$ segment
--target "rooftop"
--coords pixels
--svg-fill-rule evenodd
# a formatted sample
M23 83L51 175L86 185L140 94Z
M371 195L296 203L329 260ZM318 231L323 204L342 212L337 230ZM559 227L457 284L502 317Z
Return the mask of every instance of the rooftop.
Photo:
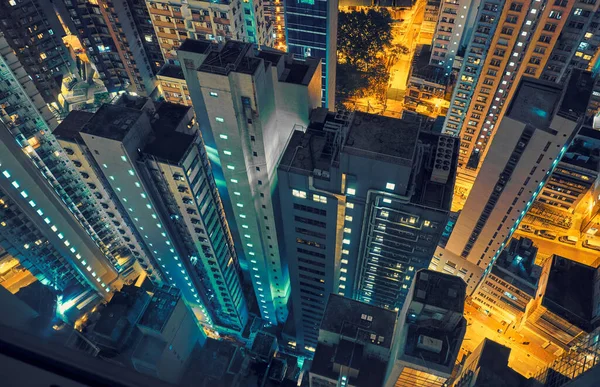
M255 337L252 346L251 351L256 354L264 358L270 358L272 354L273 347L277 340L274 336L268 333L264 332L258 332Z
M143 312L149 296L143 289L130 285L124 285L120 292L116 292L110 301L102 311L100 316L93 329L95 334L103 336L107 338L115 344L122 339L124 334L135 324Z
M431 53L431 45L423 45L420 53L415 55L411 67L411 72L410 76L414 77L442 85L446 85L447 81L443 67L435 66L429 64Z
M118 141L123 140L131 127L139 118L144 112L128 107L104 104L98 110L94 115L87 123L81 132Z
M155 137L144 149L144 153L154 156L160 159L166 160L177 164L184 156L196 137L193 135L180 132L177 129L183 121L187 119L188 115L192 108L186 106L165 102L161 104L156 112L157 119L152 122L152 126Z
M513 276L517 276L535 285L538 279L532 276L532 270L534 266L537 253L537 248L529 238L522 237L518 239L512 239L507 249L503 250L495 264L494 267L498 266L511 273ZM507 274L501 274L500 277L506 280Z
M578 119L586 114L588 104L594 85L594 79L591 72L573 69L569 78L565 85L565 91L563 99L559 108L560 115L566 115L573 119Z
M157 75L166 77L175 78L183 80L184 76L183 71L180 66L169 64L165 64L159 71Z
M152 298L145 312L139 322L139 324L153 330L161 332L171 315L180 298L180 291L175 288L163 287L156 289Z
M180 51L185 51L203 54L207 52L210 48L215 46L211 41L205 40L186 39L179 48Z
M75 140L80 139L80 132L83 128L88 122L94 114L94 113L83 111L73 110L64 119L53 132L54 136L60 139L71 140Z
M334 294L330 294L321 324L320 329L326 331L336 333L351 338L355 338L365 343L373 343L387 348L391 347L392 339L395 325L396 313L388 310L357 301ZM375 334L376 339L372 340Z
M211 51L200 66L198 71L215 73L224 75L228 75L232 71L247 74L254 74L258 68L262 61L252 56L252 51L253 47L251 43L246 43L238 41L230 40L218 50ZM190 41L188 38L184 44Z
M331 346L320 343L317 346L311 366L310 372L336 380L339 378L339 371L334 370L334 364L347 364L359 370L357 377L350 377L349 384L355 386L361 387L382 386L385 376L387 363L378 358L372 357L367 357L362 350L362 345L351 342L347 340L341 340L339 346ZM336 363L340 361L344 363Z
M146 362L146 363L156 365L160 360L162 356L163 351L167 344L166 342L153 336L149 335L144 335L138 343L132 355L133 358Z
M523 77L517 88L513 98L510 103L506 113L508 117L524 123L528 123L538 128L545 128L549 127L562 93L562 85L527 77Z
M593 312L594 281L595 274L597 269L554 254L551 259L551 267L544 296L542 300L542 305L548 309L583 330L589 330Z
M462 314L464 309L464 301L466 293L466 283L459 277L430 270L421 270L416 274L415 281L415 288L412 300L425 304L435 306L443 309L457 312Z

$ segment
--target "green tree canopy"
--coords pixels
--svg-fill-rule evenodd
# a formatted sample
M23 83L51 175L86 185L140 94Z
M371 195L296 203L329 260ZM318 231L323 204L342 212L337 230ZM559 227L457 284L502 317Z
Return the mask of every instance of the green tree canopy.
M367 11L340 12L338 23L338 54L341 63L347 63L364 71L368 70L371 65L376 62L378 54L383 53L384 49L390 47L392 40L392 19L390 13L385 9L378 10L370 9Z

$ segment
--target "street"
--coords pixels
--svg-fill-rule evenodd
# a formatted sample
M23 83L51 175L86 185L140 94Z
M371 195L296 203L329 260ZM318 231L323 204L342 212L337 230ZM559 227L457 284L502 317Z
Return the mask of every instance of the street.
M468 321L467 329L458 359L460 361L463 355L471 352L486 338L490 339L510 348L511 352L509 359L509 366L524 376L531 376L539 371L556 357L541 347L543 341L528 330L524 329L520 332L515 331L504 325L476 309L468 303L465 303L465 317ZM525 342L529 342L529 344L522 344ZM502 333L497 332L500 329Z

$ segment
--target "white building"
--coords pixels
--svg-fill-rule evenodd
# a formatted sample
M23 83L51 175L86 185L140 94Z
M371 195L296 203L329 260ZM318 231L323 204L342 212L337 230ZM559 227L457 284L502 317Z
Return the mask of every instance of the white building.
M253 52L252 44L230 41L218 49L206 41L187 40L178 52L202 134L211 158L214 173L231 229L237 231L238 254L244 253L248 270L260 305L263 318L274 324L286 321L289 284L287 268L282 265L276 233L272 194L275 190L277 165L288 141L295 128L308 127L310 110L321 104L321 64L315 59L298 60L275 50Z
M451 269L454 274L461 273L468 286L467 291L470 295L480 281L487 273L498 256L509 240L542 188L581 125L580 118L584 114L593 85L591 73L575 71L564 88L557 84L526 78L521 81L502 121L482 167L481 172L459 217L445 248L446 252L438 249L435 262L438 270Z

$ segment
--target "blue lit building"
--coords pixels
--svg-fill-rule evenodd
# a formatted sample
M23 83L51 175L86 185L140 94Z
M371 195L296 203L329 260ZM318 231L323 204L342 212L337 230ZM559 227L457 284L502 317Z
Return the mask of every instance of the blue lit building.
M338 0L285 0L285 29L287 49L293 55L299 57L312 57L322 59L322 106L334 110L335 102L336 60L337 42Z

